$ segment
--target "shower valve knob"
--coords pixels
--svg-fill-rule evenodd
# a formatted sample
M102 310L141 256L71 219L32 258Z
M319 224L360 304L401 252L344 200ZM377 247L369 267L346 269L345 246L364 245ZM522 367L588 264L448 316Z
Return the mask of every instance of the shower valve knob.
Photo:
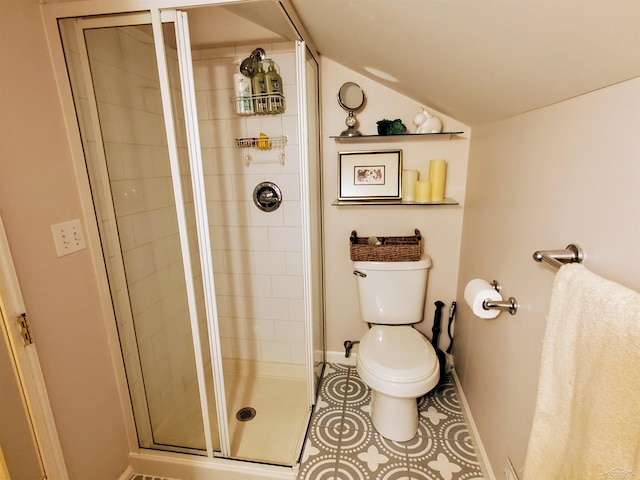
M253 194L253 199L256 206L261 210L267 212L271 212L275 210L280 206L282 199L281 191L277 185L271 182L262 182L255 187Z

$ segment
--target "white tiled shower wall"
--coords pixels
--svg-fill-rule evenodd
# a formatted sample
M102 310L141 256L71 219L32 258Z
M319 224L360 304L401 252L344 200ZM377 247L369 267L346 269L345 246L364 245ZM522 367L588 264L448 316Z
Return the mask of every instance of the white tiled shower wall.
M281 43L197 50L193 53L195 83L213 256L223 358L305 364L301 207L300 194L300 160L298 155L297 98L294 43ZM287 110L283 115L239 116L233 109L233 74L239 70L235 61L244 59L258 46L266 50L266 56L275 62L283 79ZM282 207L273 212L262 212L254 204L252 198L254 187L262 181L272 181L281 188L283 199ZM258 137L261 132L272 138L284 136L288 139L283 166L280 162L281 149L261 150L235 147L235 138ZM244 160L247 154L253 158L248 166Z

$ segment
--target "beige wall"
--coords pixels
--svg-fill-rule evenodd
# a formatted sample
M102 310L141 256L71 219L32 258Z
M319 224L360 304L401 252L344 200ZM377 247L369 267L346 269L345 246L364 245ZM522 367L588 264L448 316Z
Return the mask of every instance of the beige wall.
M81 217L81 208L68 145L37 0L4 0L0 8L1 105L0 128L0 208L27 309L30 316L54 415L71 479L116 477L126 468L128 448L124 424L106 332L98 297L96 279L88 249L59 259L56 255L50 228L51 224Z
M322 65L323 148L328 350L340 351L344 340L360 338L366 327L359 317L347 239L354 227L362 234L398 234L420 227L434 264L430 273L426 317L432 319L434 300L460 300L465 283L475 277L500 280L506 295L515 295L522 306L516 317L503 314L491 322L472 318L464 302L459 301L456 356L457 368L494 470L499 477L507 456L522 467L535 399L541 341L554 271L531 260L533 250L562 247L571 242L581 243L587 254L585 264L596 272L638 290L638 257L631 248L640 242L639 218L634 211L640 200L639 140L640 114L634 99L640 95L640 80L635 80L512 119L474 127L466 193L469 128L443 116L445 129L466 131L457 141L411 140L406 142L341 144L327 137L342 131L345 114L334 99L339 86L347 80L361 84L369 100L359 117L364 133L373 133L378 118L402 118L408 127L420 105L323 58ZM80 200L36 0L4 0L0 14L3 113L0 119L0 208L33 326L53 409L71 478L116 478L126 466L128 450L106 330L98 299L96 279L87 250L62 258L56 257L49 225L81 216ZM423 168L431 157L449 160L447 195L460 201L463 207L331 207L336 194L338 151L391 148L403 148L406 168ZM419 327L428 333L430 321Z
M430 336L436 299L448 304L455 299L465 190L470 128L442 115L445 130L466 132L452 140L415 138L393 139L341 143L328 137L344 130L346 113L336 102L337 91L344 82L353 81L361 86L367 98L364 109L357 114L362 134L376 134L376 120L401 118L410 131L416 131L412 120L420 109L420 104L323 57L321 64L322 127L325 249L326 315L327 350L332 351L344 351L343 343L346 339L359 340L368 327L360 318L355 281L352 274L352 263L349 256L349 234L355 228L360 236L379 235L410 235L416 227L423 233L425 250L431 256L433 264L429 274L424 322L418 325L419 329ZM460 206L437 207L405 206L368 206L338 207L330 205L337 197L337 156L340 151L395 149L403 149L404 168L421 170L421 175L426 175L429 159L446 159L448 163L446 195L460 201Z
M535 250L563 248L570 243L579 243L586 252L585 265L596 273L635 289L640 289L638 245L640 241L640 163L640 111L637 100L640 95L640 79L635 79L552 106L499 122L474 127L470 157L458 292L461 300L466 283L473 278L499 279L505 296L515 296L520 304L517 316L502 314L494 320L482 320L472 316L466 304L460 301L455 356L463 387L497 478L501 478L506 459L510 456L518 471L522 468L533 414L539 369L539 360L554 271L551 267L533 261L531 255Z

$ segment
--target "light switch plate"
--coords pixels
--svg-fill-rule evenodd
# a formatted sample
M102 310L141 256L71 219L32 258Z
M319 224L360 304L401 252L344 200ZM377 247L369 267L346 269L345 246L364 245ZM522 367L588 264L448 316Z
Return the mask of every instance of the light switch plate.
M79 219L75 219L67 222L52 225L51 228L58 257L64 256L86 248L84 237L82 230L81 224Z

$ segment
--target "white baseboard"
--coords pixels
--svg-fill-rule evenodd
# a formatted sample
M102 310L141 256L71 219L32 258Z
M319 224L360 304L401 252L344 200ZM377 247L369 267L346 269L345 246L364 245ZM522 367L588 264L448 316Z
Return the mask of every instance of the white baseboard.
M482 442L465 396L455 369L451 371L454 379L459 400L463 409L466 422L469 428L472 439L477 455L480 466L483 472L483 477L487 480L497 480L489 463L487 454Z
M128 466L125 470L118 478L118 480L128 480L133 476L134 472L131 466Z
M347 359L345 356L345 352L343 351L338 352L334 351L326 351L326 361L329 363L333 363L351 366L355 366L356 364L357 353L352 351Z

